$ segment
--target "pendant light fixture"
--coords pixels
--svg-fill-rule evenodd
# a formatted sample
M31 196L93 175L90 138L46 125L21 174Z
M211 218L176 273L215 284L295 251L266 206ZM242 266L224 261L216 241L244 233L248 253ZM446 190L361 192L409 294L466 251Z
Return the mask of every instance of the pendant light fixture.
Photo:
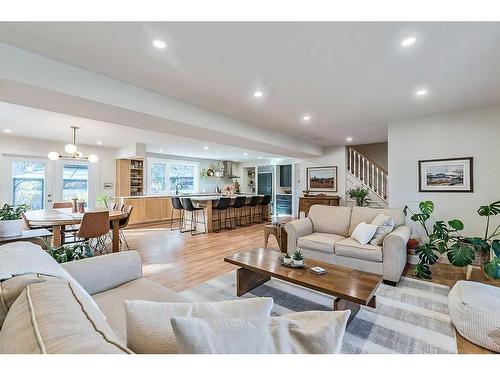
M75 126L71 126L73 134L73 142L65 145L65 151L68 155L60 155L57 151L52 151L48 153L48 158L53 161L58 160L61 158L67 159L80 160L87 160L91 163L95 163L99 160L97 155L93 154L87 155L89 156L84 156L82 152L78 151L76 140L76 133L79 127Z

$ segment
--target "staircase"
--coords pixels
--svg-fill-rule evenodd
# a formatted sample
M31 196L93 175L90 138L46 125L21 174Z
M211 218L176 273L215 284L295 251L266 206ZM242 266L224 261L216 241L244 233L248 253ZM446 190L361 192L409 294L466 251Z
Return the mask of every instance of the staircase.
M362 154L353 146L349 146L347 149L347 171L346 175L347 189L351 189L360 185L366 186L369 190L370 206L388 208L388 193L387 189L388 181L388 174L386 169L380 166Z

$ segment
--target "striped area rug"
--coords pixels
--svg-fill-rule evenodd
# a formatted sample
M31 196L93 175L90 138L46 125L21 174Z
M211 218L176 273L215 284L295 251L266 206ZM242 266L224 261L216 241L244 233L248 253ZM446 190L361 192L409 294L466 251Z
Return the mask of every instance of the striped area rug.
M455 332L448 314L447 299L449 287L441 285L403 277L396 288L382 284L377 291L377 308L362 307L347 329L344 339L342 353L351 354L359 353L404 354L420 354L433 353L438 354L457 353L457 346ZM278 316L298 311L317 310L330 310L332 306L332 297L295 285L279 280L274 279L239 298L249 298L257 296L273 297L275 304L271 315ZM185 297L192 301L218 301L236 299L235 292L235 270L181 293Z

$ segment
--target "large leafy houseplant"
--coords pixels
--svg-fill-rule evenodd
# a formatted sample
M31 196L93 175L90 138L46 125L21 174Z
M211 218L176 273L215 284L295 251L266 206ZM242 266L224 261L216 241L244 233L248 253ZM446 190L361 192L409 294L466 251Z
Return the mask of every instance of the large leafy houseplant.
M44 241L44 246L49 254L59 263L64 263L85 258L93 256L93 252L91 247L85 243L69 244L63 245L59 247L53 247L52 243L48 241Z
M363 186L360 185L355 188L349 189L346 193L349 197L350 198L355 200L357 206L367 206L370 200L368 197L369 195L369 190L367 187Z
M15 207L12 205L6 204L1 208L0 209L0 221L14 220L18 220L22 219L22 214L26 212L28 208L28 206L24 204Z
M466 237L460 233L464 228L463 222L457 219L450 220L447 222L440 220L436 221L430 230L428 227L428 221L434 211L434 203L431 201L424 201L419 203L419 208L420 212L414 213L406 206L404 210L405 215L411 212L411 220L420 223L426 235L428 240L416 248L415 253L419 256L419 261L415 268L414 273L417 277L427 279L431 278L430 266L438 261L439 257L436 253L445 254L452 265L459 267L464 267L472 264L476 257L476 251L488 257L491 249L492 249L495 255L491 261L485 262L483 269L486 274L493 278L500 278L500 273L499 269L500 263L500 240L494 237L500 237L500 224L493 233L489 234L490 216L500 214L500 201L487 206L481 206L478 211L479 215L487 217L487 225L484 237Z
M15 208L13 205L5 204L0 210L0 237L12 237L17 236L22 234L23 225L22 224L22 216L28 209L27 205L21 205Z

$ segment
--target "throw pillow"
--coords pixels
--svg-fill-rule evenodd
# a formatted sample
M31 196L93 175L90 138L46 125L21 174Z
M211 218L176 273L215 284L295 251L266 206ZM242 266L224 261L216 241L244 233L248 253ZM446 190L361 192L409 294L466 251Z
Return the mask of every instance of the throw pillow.
M387 216L383 213L379 213L374 219L371 224L377 225L378 227L374 236L371 240L369 244L376 246L381 246L386 236L393 231L394 227L394 220L392 216Z
M127 347L136 353L149 354L177 354L177 346L170 319L174 317L203 318L260 318L269 317L274 303L272 298L249 298L232 301L191 303L166 303L143 301L125 301L125 307L126 315Z
M180 352L188 354L334 354L340 351L350 311L308 311L285 315L280 317L247 319L243 318L233 319L226 319L172 318L172 325Z
M367 222L362 222L357 225L351 235L351 238L357 240L360 244L365 245L372 239L376 231L377 231L378 225L370 224L365 223Z

